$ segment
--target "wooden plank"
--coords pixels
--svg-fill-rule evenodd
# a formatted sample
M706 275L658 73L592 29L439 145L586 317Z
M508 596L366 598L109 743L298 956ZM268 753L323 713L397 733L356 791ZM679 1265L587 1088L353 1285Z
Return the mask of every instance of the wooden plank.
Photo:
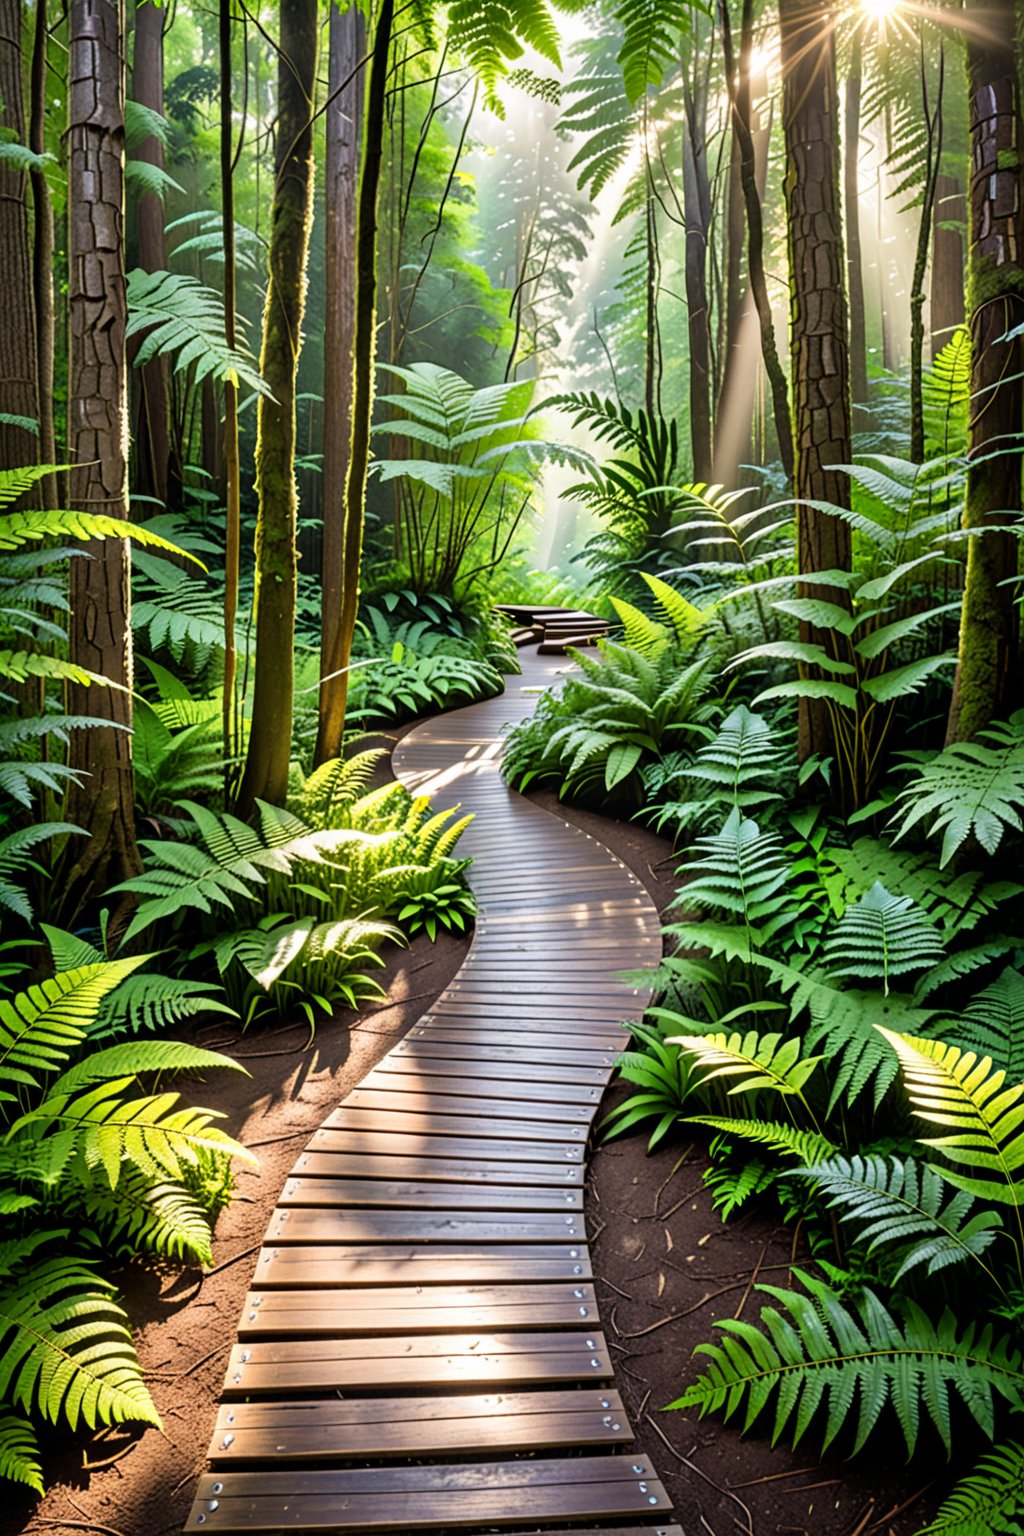
M531 1035L527 1044L520 1046L503 1041L490 1043L486 1046L445 1042L429 1032L402 1039L388 1055L388 1062L412 1059L418 1064L432 1059L471 1062L505 1062L516 1068L521 1064L563 1063L568 1067L591 1067L596 1070L612 1067L614 1058L614 1051L599 1048L548 1046Z
M279 1197L278 1205L292 1207L379 1207L425 1209L472 1209L532 1211L582 1209L583 1193L581 1188L503 1186L482 1188L480 1183L459 1184L363 1179L338 1179L304 1176L289 1178Z
M484 1212L459 1211L451 1213L437 1212L376 1211L277 1207L270 1221L267 1242L341 1243L398 1242L475 1242L514 1243L585 1241L583 1219L579 1213L528 1213L503 1215Z
M478 1118L467 1115L387 1112L381 1109L356 1106L334 1111L323 1129L315 1133L310 1142L311 1146L327 1148L332 1131L351 1131L392 1135L473 1138L480 1140L526 1140L559 1144L566 1139L576 1139L582 1145L587 1138L584 1125L567 1126L563 1123L540 1119Z
M362 1086L355 1089L346 1097L341 1108L330 1115L324 1123L328 1127L343 1123L342 1117L355 1111L372 1112L402 1122L410 1115L449 1116L462 1120L481 1114L480 1095L464 1093L423 1092L420 1088L406 1090ZM587 1126L594 1115L595 1100L589 1099L583 1103L562 1102L503 1097L488 1099L486 1113L492 1119L552 1124L556 1135L566 1135L566 1126Z
M308 1146L311 1151L357 1154L411 1155L420 1158L438 1157L444 1159L455 1157L490 1159L496 1155L493 1141L472 1135L405 1133L394 1130L353 1128L342 1130L319 1130L313 1133ZM543 1140L518 1140L503 1147L498 1155L502 1161L511 1161L551 1163L555 1159L577 1162L583 1161L584 1140L558 1142Z
M291 1336L344 1338L365 1334L412 1334L461 1330L579 1328L593 1327L596 1320L596 1304L592 1287L583 1282L573 1285L562 1284L393 1286L350 1288L340 1290L300 1288L250 1292L243 1308L239 1338L271 1336L279 1339Z
M295 1164L293 1176L306 1174L320 1178L408 1179L420 1182L432 1180L474 1184L549 1186L555 1188L582 1184L583 1172L580 1163L560 1162L547 1163L515 1161L503 1157L470 1159L421 1156L369 1156L362 1154L319 1152L303 1152Z
M632 1481L600 1482L587 1481L550 1488L481 1489L435 1492L418 1491L394 1493L382 1490L358 1493L314 1492L308 1488L309 1473L304 1475L298 1491L263 1494L255 1490L239 1497L231 1496L234 1475L224 1472L220 1497L207 1503L209 1522L203 1527L189 1520L185 1531L275 1531L287 1526L308 1531L349 1532L441 1529L445 1531L479 1525L506 1526L527 1520L564 1522L571 1519L648 1514L650 1503L669 1509L668 1495L656 1479Z
M370 1339L290 1340L235 1346L229 1361L223 1393L231 1397L361 1389L376 1390L482 1385L496 1388L547 1382L591 1382L611 1379L613 1372L604 1337L599 1331L592 1334L538 1333L499 1333L397 1336Z
M449 1244L430 1247L387 1245L295 1245L262 1248L252 1283L260 1287L362 1286L397 1282L434 1284L449 1282L543 1282L591 1280L593 1268L585 1246L511 1244L484 1246L477 1244Z
M391 1053L380 1061L373 1075L389 1085L398 1077L414 1074L417 1081L439 1078L453 1083L468 1078L480 1085L501 1081L532 1087L542 1085L561 1091L575 1087L581 1089L592 1087L603 1090L609 1079L611 1060L603 1067L553 1065L544 1061L542 1052L535 1052L533 1061L491 1060L487 1052L478 1052L474 1057L456 1055L442 1058L429 1054ZM528 1077L529 1082L525 1085L522 1080Z
M312 1469L304 1480L304 1491L310 1494L409 1493L447 1493L495 1490L508 1494L531 1488L569 1487L584 1481L593 1485L635 1483L637 1478L654 1479L655 1470L648 1456L638 1452L635 1457L599 1456L426 1464L387 1468L382 1474L371 1468ZM230 1495L225 1487L225 1497L238 1497L256 1491L265 1496L290 1493L294 1485L291 1473L240 1469L231 1472ZM211 1485L217 1475L209 1474L201 1477L197 1493L200 1498L214 1496Z
M438 1101L461 1100L459 1096L472 1095L471 1102L478 1104L480 1099L510 1101L520 1114L524 1105L534 1103L560 1114L569 1106L583 1106L587 1113L572 1116L583 1123L588 1119L605 1086L604 1082L596 1083L524 1081L521 1070L513 1068L492 1076L468 1069L465 1078L422 1073L408 1068L403 1072L398 1063L389 1071L376 1070L363 1079L362 1090L391 1095L401 1095L410 1101L410 1107L424 1097L432 1106Z
M504 1448L518 1450L623 1443L632 1438L619 1393L578 1389L433 1397L364 1398L273 1403L238 1403L220 1407L209 1452L210 1460L225 1466L245 1461L267 1461L270 1457L291 1462L336 1461L367 1456L440 1455Z

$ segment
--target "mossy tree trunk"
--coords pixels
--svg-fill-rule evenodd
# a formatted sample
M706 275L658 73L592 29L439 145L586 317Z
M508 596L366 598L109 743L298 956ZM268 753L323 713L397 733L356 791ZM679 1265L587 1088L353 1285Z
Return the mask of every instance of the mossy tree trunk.
M394 0L381 0L375 19L365 103L362 159L357 208L355 263L355 312L351 406L351 429L344 493L341 618L332 631L330 651L325 648L321 666L323 676L342 671L349 663L358 605L373 402L377 304L377 224L386 113L386 93L394 14ZM325 715L322 695L317 750L318 761L325 761L340 751L347 693L347 673L341 675L342 689L330 697L329 715Z
M28 205L28 176L10 165L0 165L0 268L4 283L4 302L0 325L0 412L34 423L40 418ZM25 118L23 92L22 7L20 0L0 0L0 128L18 143L25 144ZM38 437L29 425L0 422L0 468L11 468L38 462Z
M297 574L297 493L294 468L296 431L295 401L312 201L313 171L313 118L318 42L317 0L281 0L275 173L260 370L270 392L258 402L256 457L257 514L255 601L256 613L255 670L251 730L239 798L240 813L251 814L257 798L282 805L287 793L294 695L294 638Z
M222 719L225 760L225 787L227 801L233 800L241 738L236 682L237 668L236 626L240 572L241 476L239 438L238 383L229 378L224 385L223 464L224 468L225 522L224 670L222 686ZM222 203L224 276L223 281L224 323L226 343L234 349L237 341L236 304L237 276L233 177L242 141L235 145L233 119L232 21L234 0L218 0L218 20L220 83L220 172Z
M863 81L862 74L862 44L860 33L854 30L849 71L845 84L843 153L844 203L850 326L850 374L851 396L854 407L866 405L869 399L867 361L866 313L860 223L859 163Z
M360 67L366 43L365 20L355 3L344 12L331 0L329 40L329 103L326 115L326 179L323 504L321 676L315 761L320 764L340 755L348 689L347 667L358 592L359 569L349 569L346 551L346 484L352 428L353 368L356 316L356 290L352 278L356 260L357 208L363 120L364 72ZM362 553L353 540L352 558Z
M124 127L123 10L111 0L71 0L69 37L68 228L69 312L69 412L70 506L88 512L127 518L127 370L125 331L127 313L124 268ZM88 835L70 840L63 877L66 916L72 914L111 884L137 874L141 867L134 829L132 766L132 648L130 610L130 562L127 541L109 539L90 545L87 556L70 562L69 659L111 680L113 689L69 687L69 711L101 718L108 726L72 733L69 762L82 781L69 789L65 814Z
M1002 530L1022 508L1020 434L1024 425L1024 354L1020 336L1009 342L1003 338L1024 325L1024 214L1022 210L1022 123L1014 4L1010 0L999 0L986 8L986 25L966 33L970 123L968 298L972 344L972 387L969 456L964 524L970 532L957 669L947 728L948 741L967 741L994 718L1007 716L1021 703L1019 624L1014 583L1018 570L1018 543L1014 533Z
M785 181L791 291L791 335L795 454L794 493L797 500L798 571L850 570L851 540L848 523L813 508L815 500L848 506L849 478L833 466L851 462L851 432L843 242L840 206L840 175L834 14L829 0L779 0L786 168ZM800 758L837 753L831 715L822 701L801 699L799 727ZM849 598L841 588L801 586L801 593L845 604ZM802 622L801 639L830 645L831 635Z

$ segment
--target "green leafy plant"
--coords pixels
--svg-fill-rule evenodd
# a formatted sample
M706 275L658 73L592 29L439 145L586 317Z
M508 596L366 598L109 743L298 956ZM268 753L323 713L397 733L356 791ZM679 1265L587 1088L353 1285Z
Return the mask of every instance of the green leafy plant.
M917 1536L1017 1536L1024 1513L1024 1445L1011 1441L995 1447L979 1460L973 1473L959 1481L932 1521L919 1532Z
M993 1434L997 1401L1019 1410L1024 1399L1024 1371L1019 1350L989 1325L961 1324L949 1308L934 1323L914 1300L906 1298L899 1319L868 1287L847 1307L828 1284L797 1270L804 1291L787 1291L770 1285L757 1288L777 1304L761 1308L761 1326L729 1319L715 1325L725 1337L722 1344L700 1344L696 1352L709 1362L704 1372L670 1407L722 1412L726 1420L742 1412L746 1429L774 1404L773 1444L787 1431L794 1444L799 1443L815 1420L822 1416L822 1445L827 1448L843 1430L852 1433L853 1451L859 1451L883 1421L880 1411L887 1403L897 1418L909 1455L916 1449L921 1418L929 1420L949 1452L952 1444L951 1404L962 1400L986 1436Z
M1024 711L1019 711L1008 723L997 723L979 733L975 741L952 744L929 760L920 760L909 781L899 792L892 821L896 841L907 836L915 827L923 827L929 838L942 839L939 867L945 867L971 836L988 854L997 851L1007 830L1021 831L1024 805Z

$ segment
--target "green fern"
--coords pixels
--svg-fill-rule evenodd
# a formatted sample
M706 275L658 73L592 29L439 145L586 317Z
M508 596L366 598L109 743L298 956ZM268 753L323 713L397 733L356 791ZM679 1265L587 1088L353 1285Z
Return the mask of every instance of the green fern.
M66 1421L73 1430L81 1422L90 1427L129 1422L160 1426L160 1420L142 1376L123 1313L113 1300L114 1288L77 1259L54 1259L34 1263L28 1272L0 1287L0 1400L56 1423Z
M938 932L922 910L908 897L892 896L879 881L857 903L846 908L826 941L825 957L830 973L838 977L851 976L869 980L880 979L888 996L890 978L929 968L944 959L945 952Z
M880 1030L896 1052L904 1074L908 1096L918 1118L949 1129L950 1134L922 1139L924 1144L940 1150L957 1167L943 1170L944 1177L957 1187L988 1200L1019 1207L1024 1204L1024 1188L1020 1177L1024 1164L1024 1085L1006 1087L1006 1073L995 1069L990 1059L939 1041L919 1040Z
M1009 1340L995 1335L991 1325L961 1327L948 1308L936 1324L908 1297L898 1320L868 1288L848 1307L827 1284L795 1270L807 1294L766 1286L758 1288L779 1305L761 1308L762 1329L743 1321L726 1320L716 1325L725 1336L724 1344L700 1344L695 1352L710 1361L706 1371L669 1407L734 1417L745 1405L744 1428L748 1428L774 1403L773 1444L788 1430L795 1446L821 1412L824 1416L822 1440L826 1448L845 1427L853 1429L853 1451L858 1452L883 1420L881 1411L888 1402L896 1414L909 1455L916 1449L921 1418L926 1416L950 1452L952 1402L962 1400L985 1435L993 1435L997 1399L1018 1410L1024 1403L1024 1372L1020 1353Z
M103 1233L107 1247L127 1255L147 1253L161 1259L184 1261L207 1265L212 1262L210 1222L204 1210L189 1193L178 1184L162 1180L154 1181L139 1169L127 1169L114 1189L102 1181L81 1186L73 1193L86 1219Z
M48 978L10 999L0 999L0 1081L37 1088L40 1074L58 1070L66 1063L72 1050L80 1045L104 998L143 963L143 956L88 965Z
M525 48L530 48L556 67L560 67L557 27L544 0L456 0L448 9L449 42L454 51L461 56L483 84L485 105L500 117L505 115L497 91L498 83L507 73L508 63L522 57Z
M896 841L921 825L931 838L942 837L940 868L946 866L971 835L988 854L995 854L1007 830L1021 831L1024 805L1024 711L1017 712L1008 723L997 723L980 732L972 742L951 744L929 761L921 762L897 798L895 814L890 822Z
M890 1283L897 1285L913 1270L923 1265L930 1276L952 1265L980 1260L1004 1224L996 1212L984 1211L973 1214L974 1199L962 1189L947 1199L947 1186L941 1173L915 1159L866 1155L835 1158L793 1170L793 1176L812 1180L825 1197L826 1206L836 1212L840 1221L856 1227L858 1241L867 1245L868 1253L890 1252L899 1263Z
M196 383L206 379L240 382L262 395L269 392L251 355L227 344L224 333L223 299L220 294L187 274L135 269L127 274L128 321L125 337L143 337L133 362L139 368L156 356L168 356L179 373L192 366Z
M14 877L28 870L41 872L41 866L36 862L35 851L43 844L56 837L84 835L81 829L69 823L57 822L42 822L9 832L0 839L0 907L15 914L30 923L35 915L27 893Z
M995 981L978 994L967 1006L960 1017L957 1033L958 1040L962 1047L992 1059L996 1065L1005 1071L1009 1080L1015 1082L1024 1081L1024 976L1010 966Z
M694 1067L702 1074L694 1081L702 1090L715 1080L733 1078L737 1080L727 1091L730 1096L754 1094L764 1091L798 1099L814 1124L814 1118L804 1094L804 1089L821 1061L821 1057L802 1057L799 1039L784 1040L779 1033L761 1035L752 1032L712 1033L705 1036L668 1036L668 1043L681 1046L694 1060Z
M687 1118L693 1123L702 1125L733 1138L737 1137L746 1140L786 1158L795 1158L805 1163L824 1160L836 1154L839 1148L820 1132L796 1128L786 1123L724 1116L701 1115Z
M1024 1446L1016 1442L1008 1442L994 1448L980 1459L972 1473L959 1481L932 1521L918 1532L916 1536L1021 1536L1024 1531Z
M18 1413L9 1410L4 1404L0 1403L0 1478L25 1485L40 1495L44 1492L43 1480L36 1433L29 1419Z

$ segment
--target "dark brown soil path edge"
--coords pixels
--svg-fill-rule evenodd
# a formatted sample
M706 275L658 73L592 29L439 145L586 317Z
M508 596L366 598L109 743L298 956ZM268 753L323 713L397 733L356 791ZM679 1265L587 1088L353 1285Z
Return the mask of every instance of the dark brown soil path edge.
M193 1101L225 1112L224 1126L260 1154L260 1171L238 1168L235 1200L217 1222L211 1270L130 1266L108 1271L125 1298L143 1368L164 1424L164 1431L109 1430L91 1439L54 1439L44 1447L48 1492L39 1502L4 1484L1 1536L66 1536L85 1531L110 1536L164 1536L182 1529L196 1478L204 1466L228 1353L271 1209L302 1144L327 1114L443 991L465 958L469 943L443 934L433 946L422 936L407 950L390 949L379 977L388 1003L339 1016L319 1027L310 1045L306 1024L240 1033L215 1022L198 1039L238 1059L251 1075L219 1074L181 1087ZM801 1453L770 1447L766 1435L662 1410L692 1377L692 1347L709 1336L714 1319L737 1314L756 1321L758 1300L751 1292L751 1277L786 1285L791 1235L760 1210L723 1227L700 1180L707 1163L699 1142L680 1141L648 1158L643 1135L596 1146L588 1168L587 1208L602 1316L639 1444L669 1488L687 1536L912 1536L928 1519L948 1484L937 1445L931 1460L936 1480L903 1470L895 1437L890 1460L874 1454L854 1472L839 1458L818 1462L813 1442ZM538 804L593 833L641 878L663 912L675 892L670 845L637 824L613 820L561 804L553 793L532 795Z

